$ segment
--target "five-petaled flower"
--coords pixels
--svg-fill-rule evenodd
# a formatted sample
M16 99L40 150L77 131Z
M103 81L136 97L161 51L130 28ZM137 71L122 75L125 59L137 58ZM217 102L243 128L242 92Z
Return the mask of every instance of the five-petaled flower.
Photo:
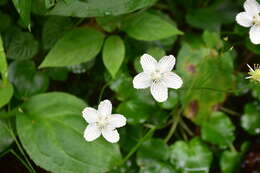
M109 100L105 100L99 103L98 110L95 109L90 107L86 107L82 112L84 118L89 124L85 130L84 133L84 137L86 141L92 141L96 139L102 134L104 138L108 141L112 143L118 142L120 137L119 138L119 134L116 129L120 127L125 126L126 122L126 118L122 115L118 114L112 114L112 105L110 101Z
M241 13L237 14L236 19L237 23L245 27L251 27L250 29L249 36L252 43L256 44L260 44L260 6L256 0L246 0L246 3L245 1L244 6L245 12L239 12Z
M247 73L251 76L246 77L246 79L250 79L260 82L260 65L259 64L255 64L254 67L254 69L252 68L247 64L247 65L249 68L249 73Z
M135 76L133 80L133 84L134 88L139 89L144 89L150 87L150 89L151 93L155 100L159 102L163 102L167 100L168 96L168 88L170 88L177 89L181 87L183 83L182 79L176 74L173 72L171 72L175 64L175 57L171 55L167 56L165 56L157 62L153 57L147 54L144 54L141 58L140 62L143 69L143 72L142 72Z

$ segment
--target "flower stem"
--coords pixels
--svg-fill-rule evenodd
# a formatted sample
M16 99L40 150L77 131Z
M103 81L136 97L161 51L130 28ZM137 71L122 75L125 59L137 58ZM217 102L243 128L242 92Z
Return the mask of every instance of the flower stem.
M167 143L174 133L177 127L178 123L179 123L181 118L180 119L181 113L181 111L179 111L176 116L175 115L174 121L172 125L170 130L164 140L165 143Z
M100 103L103 96L103 94L106 88L109 86L110 82L109 82L104 85L103 86L101 89L98 100L98 105Z
M118 165L118 166L124 164L137 150L149 136L153 134L153 133L156 129L157 128L153 127L148 130L148 131L139 141L130 151L121 161Z
M31 169L26 163L14 150L10 150L10 154L11 153L24 165L30 173L36 173L32 170Z
M240 115L239 113L232 110L228 108L222 107L221 106L220 110L227 113L231 115L237 116L241 116Z

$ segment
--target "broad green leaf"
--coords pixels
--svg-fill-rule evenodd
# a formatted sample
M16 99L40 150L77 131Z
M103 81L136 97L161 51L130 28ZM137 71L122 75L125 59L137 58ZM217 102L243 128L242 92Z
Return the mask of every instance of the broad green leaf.
M67 93L52 92L54 93L48 93L37 95L31 98L22 105L22 109L24 112L17 116L16 122L18 135L24 148L34 162L41 167L50 172L61 173L100 173L109 171L121 158L119 149L117 144L112 144L100 138L92 142L88 142L84 140L83 133L87 125L81 114L81 112L86 106L85 102Z
M13 88L12 84L10 84L7 80L5 81L1 81L0 79L0 108L7 104L9 102L13 95Z
M48 49L52 48L59 39L63 36L65 32L72 28L73 24L70 18L66 17L54 16L50 16L44 24L42 34L42 40L44 49Z
M122 28L128 35L138 40L150 41L159 40L171 37L171 36L178 35L182 34L182 32L175 27L175 26L159 16L146 12L142 13L139 13L129 16L123 21L123 25Z
M210 116L208 120L205 121L202 125L202 129L201 131L202 135L202 139L211 143L219 145L221 147L227 147L232 144L235 138L234 132L235 128L232 122L229 118L228 116L221 112L213 112Z
M0 10L0 19L1 23L0 28L0 32L6 31L8 28L9 27L10 27L12 20L10 16L4 13L3 14Z
M34 37L31 33L27 32L22 32L20 31L16 33L12 37L11 41L7 48L7 57L11 59L18 60L22 60L29 59L33 57L37 54L39 48L39 44L38 41L34 39Z
M63 67L59 67L55 68L52 68L48 69L47 73L50 78L54 80L61 81L66 81L68 77L69 70L67 68Z
M160 103L160 107L162 107L162 108L171 110L172 109L178 104L179 100L178 94L176 90L171 90L170 89L169 94L167 101L166 101L162 103Z
M7 124L4 120L0 120L0 137L1 135L0 142L0 152L4 151L8 146L10 146L13 141L13 139L8 128Z
M260 134L260 118L259 114L260 108L260 103L258 102L252 102L254 103L250 103L246 104L245 108L244 109L244 113L242 117L241 118L241 126L249 133L253 135L257 135Z
M247 38L245 41L245 45L247 48L248 49L254 53L258 55L260 54L260 45L253 44L250 40L251 39ZM245 36L248 37L247 35Z
M153 116L156 109L155 107L147 104L136 99L134 99L127 101L123 102L118 106L117 111L119 113L125 115L128 121L128 123L132 124L136 124L145 122L148 118L148 117Z
M140 173L159 173L157 172L164 173L178 173L168 161L170 152L169 148L162 139L152 139L150 140L145 142L140 148L137 154L137 163L140 167Z
M184 82L183 87L179 90L179 94L181 102L185 105L185 109L184 113L188 118L193 120L199 124L205 121L210 114L213 110L215 106L223 102L226 98L226 96L229 90L234 87L233 63L234 57L233 52L219 53L217 49L207 47L200 39L200 37L190 35L188 41L183 43L181 48L178 54L177 61L177 74L181 76Z
M125 46L123 41L119 36L115 35L108 37L105 42L104 45L102 53L103 58L103 62L105 66L110 73L113 78L115 78L115 76L119 69L124 59L125 55Z
M188 142L180 141L175 142L171 147L170 158L171 163L174 165L177 170L178 173L208 173L210 169L210 165L213 159L213 157L212 153L206 145L201 142L198 138L193 138L192 140Z
M4 50L4 48L1 36L0 37L0 72L3 80L5 81L7 78L7 65L6 56Z
M129 13L139 9L147 7L152 5L157 1L155 0L104 0L100 1L94 0L83 1L79 0L75 0L68 3L67 3L63 1L58 1L54 8L48 13L51 15L69 16L78 17L84 17L105 16L110 16L108 15L114 16Z
M31 14L31 10L32 0L12 0L15 7L21 18L24 23L29 29L30 31L31 23L30 19Z
M255 81L250 83L246 86L250 89L251 89L252 93L252 96L257 99L260 100L260 86L258 82ZM247 83L249 82L248 80Z
M54 6L55 4L55 0L45 0L45 4L46 8L50 8Z
M15 96L21 99L25 99L33 95L44 92L47 90L49 84L49 80L47 75L43 72L37 71L34 62L26 60L27 61L13 61L10 65L8 70L9 78L10 82L13 83L15 91Z
M122 23L123 16L105 16L103 17L97 17L96 20L97 22L104 30L108 32L112 32L121 26L121 21Z
M216 32L211 32L206 30L206 31L203 32L203 36L202 36L205 43L206 43L207 47L212 48L217 48L217 49L221 48L223 43L222 42L220 38L219 34L215 33Z
M96 56L99 52L101 48L103 43L104 35L98 31L90 28L76 28L67 33L60 39L58 41L45 58L43 62L41 63L40 68L45 67L52 67L67 66L80 64L80 63L89 61L90 60Z

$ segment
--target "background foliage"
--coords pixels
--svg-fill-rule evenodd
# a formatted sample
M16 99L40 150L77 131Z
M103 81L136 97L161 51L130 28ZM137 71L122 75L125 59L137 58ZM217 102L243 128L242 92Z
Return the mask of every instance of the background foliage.
M248 38L248 30L235 24L235 16L243 7L243 0L184 0L33 0L0 0L0 71L1 75L0 86L0 153L3 160L11 153L23 164L27 171L35 173L42 169L49 172L60 173L100 173L104 172L119 173L159 173L223 172L228 173L260 170L256 162L259 157L260 111L260 84L245 80L248 69L245 64L259 63L260 46L252 44ZM148 90L137 90L132 87L132 77L141 71L140 58L144 53L148 53L158 59L165 55L173 54L177 60L175 71L183 78L184 84L180 90L170 90L168 100L163 103L155 103ZM119 144L110 144L102 138L90 143L84 140L83 134L86 124L81 115L83 108L87 106L96 107L103 98L112 100L115 112L123 114L127 117L127 126L119 130L121 138Z

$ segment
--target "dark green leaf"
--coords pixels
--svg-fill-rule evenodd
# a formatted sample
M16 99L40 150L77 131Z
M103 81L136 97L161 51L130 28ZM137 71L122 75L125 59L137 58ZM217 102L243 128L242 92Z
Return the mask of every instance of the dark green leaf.
M205 121L202 125L202 136L203 140L219 145L221 147L227 147L230 145L231 145L235 138L234 132L235 128L232 122L229 118L228 116L221 112L213 112L210 116L208 120Z
M4 151L13 141L13 139L10 132L10 128L9 130L7 124L5 121L1 120L0 121L0 137L1 135L0 142L0 152Z
M146 12L142 13L134 14L131 16L129 16L123 21L123 25L122 29L130 36L138 40L150 41L159 40L171 37L171 36L178 35L182 34L182 32L178 30L175 26L159 16L149 13Z
M115 30L121 26L121 20L124 18L121 16L107 16L103 17L97 17L96 20L97 22L105 31L110 32L114 31Z
M93 0L84 1L78 0L70 1L70 3L67 3L63 1L59 1L55 6L49 13L51 15L71 16L76 17L88 17L101 16L105 16L112 15L113 16L132 12L138 9L144 8L152 5L157 0L105 0L101 1Z
M92 142L88 142L84 140L83 133L87 125L81 114L81 112L86 105L83 101L71 95L64 93L56 93L47 93L35 96L31 98L23 104L22 108L24 112L17 117L16 122L18 134L23 146L33 161L38 165L50 172L61 173L87 173L85 172L94 173L107 172L120 160L120 152L117 144L111 144L101 138Z
M30 31L31 23L30 18L31 10L32 0L12 0L15 7L19 14L21 18L24 23L29 29Z
M12 84L10 84L7 80L5 81L1 81L0 79L0 108L7 104L9 102L13 95L13 88Z
M244 111L244 113L241 119L241 126L249 133L253 135L257 135L260 134L260 118L259 114L260 108L260 103L258 102L253 102L255 103L250 103L246 104Z
M125 55L125 46L123 41L119 36L115 35L113 36L109 36L106 40L104 44L102 55L103 55L103 62L105 66L112 76L114 78L120 67L124 59Z
M40 67L51 67L66 66L80 64L80 63L88 61L95 57L99 52L103 43L104 35L96 30L88 28L76 28L78 29L74 29L67 33L58 41L45 58L43 62L41 63Z
M185 173L189 172L196 173L198 172L203 173L208 173L210 169L210 165L212 161L213 157L212 153L205 144L204 144L197 138L193 138L190 142L178 141L171 146L171 150L170 157L171 162L175 167L176 168L178 173Z

